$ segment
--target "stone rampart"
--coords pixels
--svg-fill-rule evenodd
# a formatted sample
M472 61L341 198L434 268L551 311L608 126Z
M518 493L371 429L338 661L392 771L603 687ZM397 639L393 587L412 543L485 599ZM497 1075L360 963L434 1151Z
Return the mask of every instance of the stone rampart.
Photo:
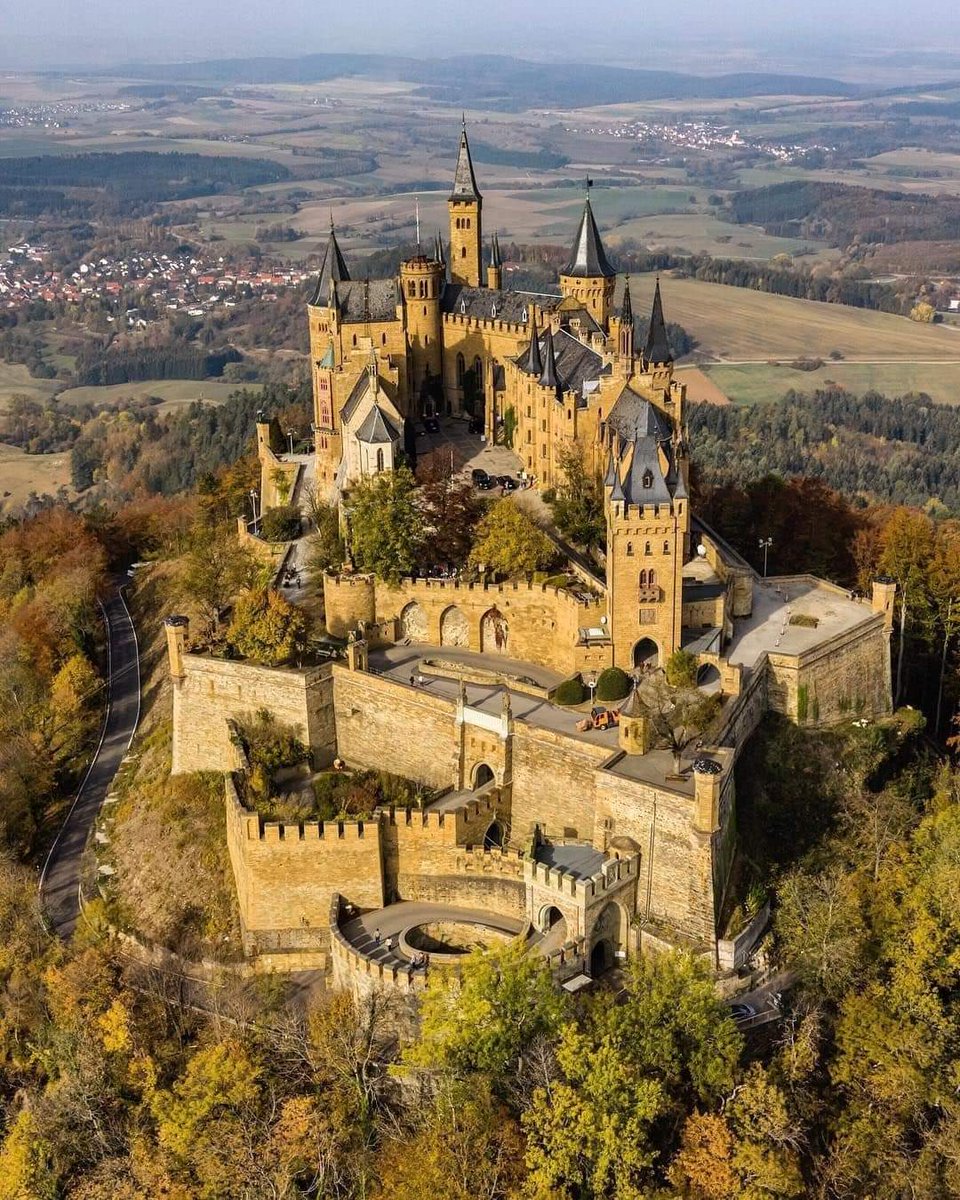
M421 644L454 646L543 664L565 675L579 668L582 655L578 656L579 629L598 626L607 606L599 599L583 602L565 589L523 581L494 584L467 584L452 580L404 579L396 587L369 576L326 576L324 580L325 607L329 632L342 637L363 622L389 629L395 618L397 637Z
M233 770L236 760L227 723L265 709L298 730L298 736L309 745L316 765L331 763L336 751L332 701L331 669L329 665L306 669L272 668L195 654L182 654L182 676L173 678L173 774L199 770Z
M314 822L295 824L266 823L241 805L232 777L224 777L227 843L236 883L246 950L268 945L274 949L301 948L312 934L320 944L328 933L331 894L340 893L360 908L379 908L384 903L379 820L364 822Z

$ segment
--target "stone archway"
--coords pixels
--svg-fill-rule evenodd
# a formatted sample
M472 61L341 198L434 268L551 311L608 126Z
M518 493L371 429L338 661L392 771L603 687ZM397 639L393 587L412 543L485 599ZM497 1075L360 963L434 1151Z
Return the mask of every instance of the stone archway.
M508 647L509 628L506 617L495 607L486 612L481 619L480 630L480 648L482 653L506 654Z
M590 938L591 943L590 960L590 973L595 977L611 968L626 950L628 919L625 909L617 901L609 901L601 910L594 923Z
M696 686L710 695L720 690L721 684L721 677L718 669L714 664L707 663L700 666L697 672L696 681Z
M400 634L401 640L407 640L412 643L428 643L428 624L425 610L415 601L407 604L400 613Z
M502 849L504 841L504 831L503 827L497 819L491 823L484 836L483 845L484 850L495 849Z
M656 669L660 664L660 651L656 642L648 636L641 639L634 645L632 655L634 669L640 668L649 670Z
M450 605L442 614L440 620L440 645L467 648L469 644L469 625L466 617L462 610L454 605Z
M556 905L544 905L540 912L537 923L540 930L545 934L555 931L559 940L566 940L567 932L567 922L561 910Z
M474 790L478 789L494 781L495 777L493 770L487 763L482 762L475 765L472 774L472 785Z

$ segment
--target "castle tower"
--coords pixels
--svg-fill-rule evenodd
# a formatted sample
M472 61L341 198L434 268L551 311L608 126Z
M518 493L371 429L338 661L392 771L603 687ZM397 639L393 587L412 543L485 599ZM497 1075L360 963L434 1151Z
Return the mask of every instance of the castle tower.
M627 380L632 376L634 367L634 335L632 305L629 287L629 277L625 277L623 297L617 313L610 318L610 342L616 358L617 369Z
M400 265L400 282L405 314L408 361L408 376L412 410L423 412L423 403L439 392L442 368L442 322L440 305L444 282L444 267L441 261L420 255Z
M487 288L499 291L502 287L502 260L498 237L497 233L494 233L490 253L490 261L487 271Z
M349 270L340 249L331 217L329 237L316 287L308 308L315 437L315 451L319 483L331 487L341 454L341 437L333 387L333 375L337 365L338 321L337 284L350 281Z
M641 369L652 376L652 386L658 390L669 391L673 373L673 357L667 334L658 275L656 282L648 333L645 345L641 355Z
M607 328L616 275L606 256L592 210L588 191L583 213L573 245L570 259L560 276L560 290L564 297L575 299L582 307L586 308L603 328Z
M653 739L649 715L635 688L619 711L618 740L621 751L631 755L645 755L651 747Z
M448 200L450 224L450 275L452 283L475 287L481 286L481 228L482 198L477 185L472 163L464 120L459 146L453 189Z

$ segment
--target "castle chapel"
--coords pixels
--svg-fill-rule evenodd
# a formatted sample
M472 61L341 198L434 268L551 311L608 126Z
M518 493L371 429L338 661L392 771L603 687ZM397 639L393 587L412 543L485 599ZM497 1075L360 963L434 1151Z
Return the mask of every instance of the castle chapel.
M501 250L496 234L485 246L482 231L483 201L463 128L449 200L449 252L438 235L432 255L421 254L402 263L398 278L352 280L333 227L309 311L318 483L336 496L362 476L392 468L412 434L412 419L436 413L473 416L491 441L508 433L523 470L541 488L556 486L564 451L575 443L590 467L605 476L608 516L608 580L613 639L624 647L618 658L631 657L642 625L650 636L646 653L666 657L681 644L683 565L691 555L687 464L684 445L684 387L675 381L658 283L645 345L635 352L633 316L628 280L619 281L605 253L588 194L556 298L503 289ZM619 581L629 594L614 596Z

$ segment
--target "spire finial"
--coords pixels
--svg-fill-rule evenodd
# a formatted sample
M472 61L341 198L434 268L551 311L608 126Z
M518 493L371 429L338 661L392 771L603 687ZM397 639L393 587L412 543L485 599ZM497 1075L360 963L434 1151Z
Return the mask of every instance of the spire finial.
M416 237L417 251L418 257L421 252L421 234L420 221L419 198L417 194L415 202Z
M462 129L464 133L466 129L465 111L462 110Z

